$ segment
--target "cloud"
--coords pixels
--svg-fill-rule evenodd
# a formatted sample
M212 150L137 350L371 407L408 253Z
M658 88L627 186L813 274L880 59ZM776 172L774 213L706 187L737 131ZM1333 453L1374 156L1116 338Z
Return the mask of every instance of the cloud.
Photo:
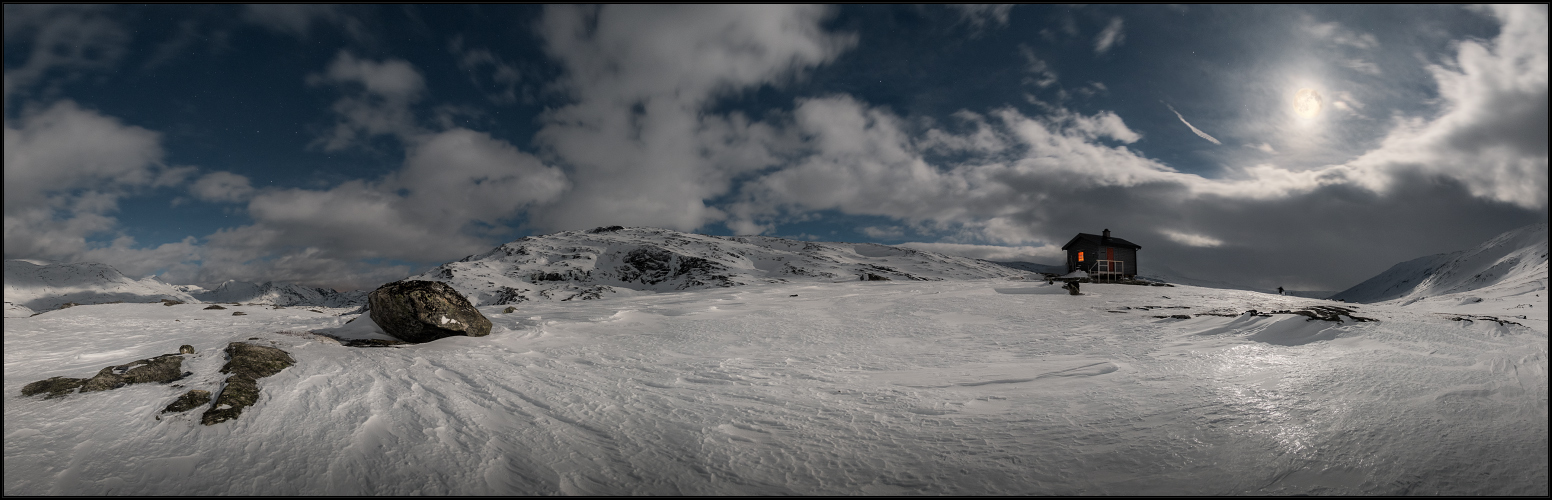
M1273 146L1268 143L1263 142L1259 144L1245 144L1244 147L1261 151L1270 154L1277 154L1276 150Z
M1158 232L1173 241L1189 247L1199 247L1206 248L1222 246L1223 242L1217 239L1203 235L1188 233L1166 229L1160 229Z
M531 220L544 229L562 230L613 224L654 226L690 230L726 217L724 212L705 203L728 193L734 178L779 163L775 152L791 141L770 124L750 121L740 113L720 115L705 111L716 98L743 89L780 83L800 77L806 68L825 63L856 42L855 36L828 34L820 25L830 14L830 8L807 5L646 6L612 5L597 7L547 6L540 28L547 51L567 69L559 87L569 93L574 103L549 112L536 140L572 172L573 190L556 204L538 209Z
M449 44L449 51L458 57L458 67L468 73L471 82L483 92L487 99L497 104L515 104L518 100L517 87L522 79L519 71L486 48L464 50L462 36L457 36ZM495 87L494 91L485 91L486 85L481 83L480 68L490 66L488 79L491 87ZM524 96L529 100L533 96Z
M1474 195L1531 209L1547 208L1548 100L1547 69L1547 9L1545 5L1520 5L1492 8L1503 25L1499 35L1489 43L1470 40L1459 42L1454 59L1457 70L1434 64L1428 68L1438 86L1443 113L1432 121L1419 118L1400 119L1379 146L1348 163L1356 168L1392 174L1414 171L1457 179Z
M1001 27L1008 25L1010 13L1013 5L1009 4L951 4L950 6L959 12L962 21L971 25L973 29L979 31L985 27L993 25Z
M1370 50L1379 47L1377 38L1367 33L1356 33L1336 22L1322 23L1317 22L1307 15L1304 15L1302 29L1307 33L1318 39L1342 46L1364 50Z
M1204 139L1217 145L1223 144L1215 138L1197 128L1184 119L1182 115L1171 106L1167 104L1166 105L1169 109L1176 114L1180 121L1188 126L1193 133Z
M1103 54L1107 52L1112 48L1121 44L1125 38L1123 31L1123 20L1115 16L1096 38L1095 45L1095 52L1099 54Z
M5 227L5 254L11 256L68 257L87 248L87 236L112 229L117 223L105 214L116 211L119 198L145 188L178 184L191 170L187 168L169 168L162 165L161 135L81 107L66 99L43 109L24 113L17 121L7 120L4 129Z
M871 238L878 239L894 239L903 237L905 233L905 229L900 226L868 226L858 229L864 234Z
M1020 54L1026 59L1026 72L1031 73L1032 77L1026 78L1026 83L1032 84L1043 89L1053 84L1057 81L1057 74L1052 70L1046 62L1035 55L1033 49L1027 45L1021 43L1019 46Z
M244 21L261 26L276 32L306 39L311 32L312 27L320 23L342 27L347 35L359 42L369 40L370 36L362 23L344 12L341 6L320 4L250 4L244 6L242 17Z
M87 72L106 70L119 62L130 39L129 32L111 18L111 8L79 5L33 5L5 4L4 39L8 47L20 46L29 48L23 63L14 66L13 56L7 55L7 69L4 73L4 106L10 110L13 97L24 94L52 73L51 83L57 84L72 80Z
M309 75L305 80L311 85L337 85L354 91L334 103L332 109L341 118L328 136L320 138L317 143L326 151L336 151L357 145L361 139L375 135L390 134L402 139L425 133L417 123L411 105L420 100L425 89L424 77L407 61L390 59L381 62L359 59L342 49L324 73Z
M208 202L242 202L250 198L254 191L247 177L229 172L219 171L207 174L196 181L190 186L190 191L195 197Z

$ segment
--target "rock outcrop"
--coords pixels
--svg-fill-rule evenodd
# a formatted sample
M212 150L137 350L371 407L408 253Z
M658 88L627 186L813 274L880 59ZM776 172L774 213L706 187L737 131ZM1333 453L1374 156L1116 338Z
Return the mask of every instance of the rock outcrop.
M228 360L220 371L229 374L224 387L218 395L212 408L202 415L201 424L210 425L238 418L244 409L257 403L259 392L257 379L271 376L295 364L295 360L286 352L277 348L241 342L232 342L225 350Z
M185 412L206 404L210 402L211 398L210 392L202 390L190 390L165 408L161 413L178 413Z
M106 367L92 377L87 379L56 377L28 384L21 389L24 396L46 393L45 399L61 397L77 390L82 393L110 390L136 383L169 383L180 379L189 374L181 370L183 358L181 354L167 354L152 358L137 360L126 364Z
M383 285L369 294L370 318L385 332L398 339L416 343L427 342L451 336L484 336L490 333L492 325L466 298L446 283L431 281L401 281Z

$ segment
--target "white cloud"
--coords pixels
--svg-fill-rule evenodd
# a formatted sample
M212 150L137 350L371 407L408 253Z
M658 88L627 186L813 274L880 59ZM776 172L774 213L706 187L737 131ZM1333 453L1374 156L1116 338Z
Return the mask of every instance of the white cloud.
M1009 4L951 4L950 6L958 11L961 17L961 21L970 24L974 30L980 30L991 25L1002 27L1008 25L1010 13L1013 5Z
M7 55L7 68L4 73L4 106L10 110L13 98L27 93L28 89L42 81L47 74L55 77L49 80L56 84L77 78L85 72L105 70L115 65L121 58L130 39L128 31L111 19L106 9L100 6L72 5L33 5L5 4L4 9L4 40L9 47L26 42L30 49L21 65Z
M162 152L159 134L86 109L67 99L40 111L25 113L15 122L7 120L4 131L5 225L5 252L7 256L33 256L65 261L87 248L86 237L115 228L117 222L106 214L116 211L119 198L144 188L178 184L192 169L161 166Z
M656 226L689 230L726 217L722 211L706 205L705 201L728 193L733 177L778 163L773 151L792 141L769 124L749 121L737 113L718 117L703 110L714 98L742 88L779 83L799 76L804 69L829 61L856 41L854 36L828 34L819 26L831 9L813 5L754 5L676 6L610 5L598 8L549 6L540 28L548 51L567 68L561 86L575 98L575 103L549 113L537 139L573 171L574 189L567 197L535 214L534 220L546 229L570 229L611 224Z
M1182 115L1170 105L1166 104L1169 109L1176 114L1180 121L1188 126L1193 133L1204 139L1217 145L1223 144L1215 138L1197 128L1184 119Z
M229 172L219 171L205 175L190 186L190 191L195 197L205 201L214 202L242 202L250 198L254 191L247 177Z
M898 226L866 226L858 229L864 234L871 238L880 239L893 239L903 237L905 233L904 227Z
M1339 45L1357 49L1368 50L1378 48L1378 39L1371 34L1365 33L1356 33L1336 22L1322 23L1317 22L1306 14L1303 19L1303 30L1318 39Z
M425 89L424 79L416 69L406 61L389 59L381 62L359 59L342 49L324 73L311 75L305 79L312 85L336 84L349 88L359 85L360 90L336 101L332 108L341 119L327 137L320 138L318 142L325 151L341 150L356 145L360 139L374 135L391 134L404 139L426 132L417 125L411 105L420 99Z
M449 44L449 51L458 57L458 67L468 73L471 82L483 92L487 99L497 104L513 104L519 100L517 87L522 79L519 71L487 49L483 48L464 50L463 40L460 36L454 38ZM481 68L490 66L488 79L495 90L486 90L486 85L481 82Z
M1217 247L1223 245L1223 241L1203 235L1165 229L1160 229L1158 232L1171 240L1186 246L1204 248Z
M1547 7L1543 5L1518 5L1492 8L1503 24L1499 36L1486 44L1471 40L1459 42L1454 60L1457 70L1435 65L1428 68L1438 85L1444 111L1436 120L1408 119L1400 121L1379 147L1348 163L1358 169L1394 174L1413 170L1456 179L1464 183L1474 195L1533 209L1544 209L1547 205L1548 104L1547 61Z
M1095 47L1096 53L1102 54L1107 52L1112 48L1121 44L1125 38L1123 31L1123 20L1115 16L1096 38Z
M1047 87L1053 84L1057 81L1057 75L1049 66L1046 62L1035 55L1033 49L1027 45L1022 43L1019 45L1020 53L1026 60L1026 71L1034 76L1026 78L1025 82L1029 83L1041 88Z
M364 24L353 17L346 14L341 6L320 4L250 4L244 6L242 17L244 21L262 26L276 32L305 39L311 32L313 26L320 24L341 28L350 37L358 42L366 42L372 39Z

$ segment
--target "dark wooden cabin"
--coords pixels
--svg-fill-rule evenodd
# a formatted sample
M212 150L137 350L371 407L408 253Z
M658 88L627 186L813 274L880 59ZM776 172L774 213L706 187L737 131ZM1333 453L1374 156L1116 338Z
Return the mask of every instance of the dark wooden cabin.
M1134 278L1137 273L1137 252L1141 247L1124 239L1112 237L1106 228L1101 235L1080 233L1061 248L1067 253L1067 269L1069 273L1078 270L1086 271L1094 281L1109 281Z

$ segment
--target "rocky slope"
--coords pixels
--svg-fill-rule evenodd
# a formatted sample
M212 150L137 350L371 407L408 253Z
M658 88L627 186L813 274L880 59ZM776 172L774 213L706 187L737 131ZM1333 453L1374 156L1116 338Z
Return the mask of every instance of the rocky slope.
M446 281L477 305L510 304L531 300L583 300L632 295L642 291L661 292L804 281L910 280L927 281L1025 276L1029 273L984 261L917 250L867 243L821 243L760 236L721 237L650 228L624 228L616 226L583 231L572 231L520 239L481 254L446 264L409 279Z

